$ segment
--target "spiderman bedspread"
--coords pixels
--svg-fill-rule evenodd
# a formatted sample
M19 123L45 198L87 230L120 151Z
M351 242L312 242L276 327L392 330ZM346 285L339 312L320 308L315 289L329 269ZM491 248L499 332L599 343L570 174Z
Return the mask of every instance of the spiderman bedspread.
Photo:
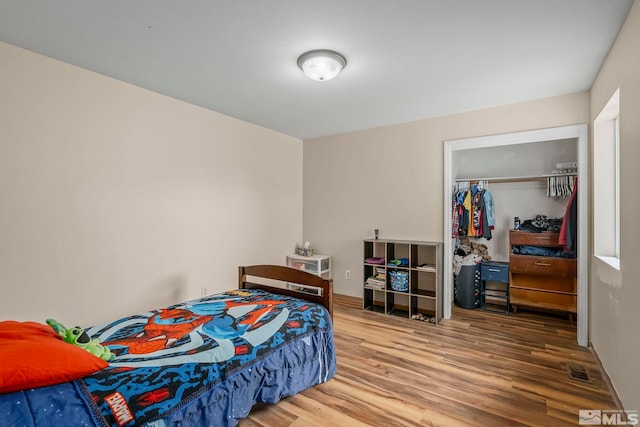
M97 338L117 355L108 368L83 380L85 389L109 425L168 425L173 423L208 424L213 422L233 425L248 413L254 402L274 403L284 395L293 394L330 378L336 372L330 315L322 306L297 299L256 290L236 290L129 317L87 330L91 338ZM297 372L296 368L303 369L310 359L319 363L313 372ZM231 400L244 402L241 409L228 407ZM273 383L267 390L261 390L270 378ZM261 384L251 385L254 376ZM219 387L225 381L233 384ZM235 391L239 395L227 396Z

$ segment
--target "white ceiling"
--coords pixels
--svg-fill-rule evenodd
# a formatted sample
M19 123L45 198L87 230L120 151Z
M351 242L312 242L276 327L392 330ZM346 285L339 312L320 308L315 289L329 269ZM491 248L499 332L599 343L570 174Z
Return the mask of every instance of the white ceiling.
M576 92L589 89L634 0L181 0L0 0L0 40L8 43L234 117L304 139L318 137ZM306 79L295 63L302 52L320 47L342 52L349 64L334 81L317 82Z

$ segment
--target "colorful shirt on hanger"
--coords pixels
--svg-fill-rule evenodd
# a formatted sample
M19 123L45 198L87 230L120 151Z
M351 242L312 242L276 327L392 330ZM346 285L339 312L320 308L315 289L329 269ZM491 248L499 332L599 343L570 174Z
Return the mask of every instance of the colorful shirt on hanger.
M495 223L495 216L493 199L491 194L483 185L474 185L472 190L466 189L460 189L453 194L451 207L452 211L452 238L463 237L483 237L487 239L492 239L491 231L494 227Z

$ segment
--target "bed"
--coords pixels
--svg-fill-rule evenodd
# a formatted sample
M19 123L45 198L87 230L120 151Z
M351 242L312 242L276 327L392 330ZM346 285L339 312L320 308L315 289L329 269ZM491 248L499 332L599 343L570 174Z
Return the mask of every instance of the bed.
M332 320L332 281L305 272L282 266L260 265L239 268L238 289L147 312L91 327L85 331L113 352L116 358L107 363L85 351L56 338L51 350L39 342L38 352L30 352L27 345L21 348L20 338L46 335L45 325L28 325L34 328L28 333L18 330L28 322L4 322L15 336L0 333L0 354L4 368L0 383L0 417L6 425L33 426L71 425L102 426L232 426L248 415L253 405L260 403L271 404L333 378L336 367ZM5 362L24 359L2 353L2 347L31 357L44 352L51 369L70 361L75 365L82 365L81 357L97 364L98 371L73 379L62 377L53 384L42 386L38 378L30 379L29 386L7 392L7 378L21 367L8 368ZM296 291L292 283L320 288L320 294ZM55 360L60 343L77 352L72 355L63 355ZM273 287L273 281L283 282L285 287ZM28 364L37 370L37 361ZM44 365L42 375L48 372Z

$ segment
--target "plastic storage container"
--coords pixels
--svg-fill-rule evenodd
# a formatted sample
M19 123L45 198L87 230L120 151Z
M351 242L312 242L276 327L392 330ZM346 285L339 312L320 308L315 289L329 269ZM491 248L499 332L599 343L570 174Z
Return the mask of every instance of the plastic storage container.
M392 290L398 292L408 292L409 286L409 276L408 272L402 271L393 270L389 272L390 278L390 285Z
M480 264L467 266L462 266L460 272L456 278L454 292L454 300L456 305L462 308L469 309L473 309L480 308L481 298L481 281L480 283L481 271Z

